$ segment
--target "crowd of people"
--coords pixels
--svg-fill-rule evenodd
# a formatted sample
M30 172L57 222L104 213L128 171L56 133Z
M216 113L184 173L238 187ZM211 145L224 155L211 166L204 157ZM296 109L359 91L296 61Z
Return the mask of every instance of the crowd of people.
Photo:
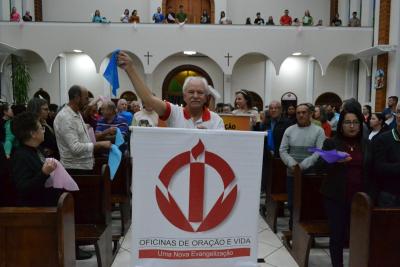
M323 171L327 174L321 188L330 229L330 254L333 266L343 266L343 249L349 234L351 201L356 192L367 192L380 207L391 207L400 206L400 123L400 106L397 95L388 98L388 107L381 113L372 113L369 105L363 107L354 99L345 100L340 108L330 104L318 106L307 103L285 106L279 101L271 101L265 111L258 112L254 107L250 92L246 90L239 90L235 95L234 108L229 104L217 104L215 111L210 102L215 95L205 79L201 77L188 77L183 84L184 107L163 100L154 95L141 78L128 54L119 51L118 64L126 72L140 99L143 107L136 100L129 103L124 99L119 99L117 103L103 97L90 100L87 88L77 85L72 86L68 92L69 102L60 108L40 98L33 98L24 106L11 106L7 103L0 103L0 139L2 146L0 150L1 169L11 161L11 175L17 190L17 204L23 206L55 206L62 190L44 187L44 183L58 166L50 158L58 159L69 174L91 174L94 166L94 155L108 153L119 131L122 135L126 143L120 147L122 153L128 153L129 125L157 127L160 119L165 121L169 127L217 130L225 130L225 125L218 113L230 113L234 115L250 115L253 130L266 132L264 152L264 163L269 159L269 154L281 159L287 167L288 208L292 219L294 177L293 172L298 166L303 173ZM329 164L309 148L321 148L326 151L339 151L346 154L344 158ZM291 218L288 227L293 227ZM78 257L86 258L78 252ZM262 188L266 187L264 178Z
M266 21L262 17L260 12L257 12L253 23L250 17L246 18L245 23L247 25L261 25L302 26L323 26L323 20L319 19L317 23L311 15L309 10L306 10L302 18L292 18L289 14L289 10L285 9L283 14L280 18L279 23L275 24L273 16L269 16ZM184 24L188 22L188 15L184 10L184 6L180 4L178 12L174 11L170 5L167 9L168 12L162 13L161 7L158 7L156 12L152 15L152 21L157 24L167 23L168 24ZM140 23L140 17L137 10L135 9L130 13L129 9L125 9L120 18L120 23ZM104 16L101 15L100 10L96 9L90 20L94 23L110 23L111 21ZM349 27L361 27L361 21L357 16L357 12L353 12L348 24ZM225 11L221 11L216 24L232 24L232 20L228 18ZM211 17L207 10L203 10L200 20L200 24L211 24ZM18 22L22 19L15 6L13 7L10 16L10 21L14 22ZM329 24L331 26L343 26L339 14L336 14ZM22 17L23 21L32 21L32 17L30 11L26 11L24 16Z

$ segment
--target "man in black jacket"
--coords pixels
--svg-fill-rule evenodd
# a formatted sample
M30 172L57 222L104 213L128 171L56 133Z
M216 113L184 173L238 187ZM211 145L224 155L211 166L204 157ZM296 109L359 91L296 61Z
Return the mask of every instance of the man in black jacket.
M374 166L375 170L374 174L376 179L378 195L378 205L382 207L400 207L400 104L398 104L395 114L396 123L396 127L390 131L383 133L374 140L373 145Z

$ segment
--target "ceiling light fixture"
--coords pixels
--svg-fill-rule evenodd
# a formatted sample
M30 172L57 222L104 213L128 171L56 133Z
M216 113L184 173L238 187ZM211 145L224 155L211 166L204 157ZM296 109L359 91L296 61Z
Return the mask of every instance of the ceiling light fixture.
M299 56L303 54L300 52L296 52L291 55L295 56Z
M74 49L73 52L78 53L82 53L83 51L82 50Z
M198 53L195 51L184 51L183 53L186 55L191 55L189 56L194 55Z

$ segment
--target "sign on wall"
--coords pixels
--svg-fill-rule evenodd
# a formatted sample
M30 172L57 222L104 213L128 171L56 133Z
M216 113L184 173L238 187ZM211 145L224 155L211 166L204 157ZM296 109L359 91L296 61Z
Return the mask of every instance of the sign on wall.
M134 128L131 143L133 155L133 179L132 190L133 194L132 251L132 266L139 267L153 266L186 267L196 266L241 267L257 267L257 240L259 196L262 161L263 133L158 128Z

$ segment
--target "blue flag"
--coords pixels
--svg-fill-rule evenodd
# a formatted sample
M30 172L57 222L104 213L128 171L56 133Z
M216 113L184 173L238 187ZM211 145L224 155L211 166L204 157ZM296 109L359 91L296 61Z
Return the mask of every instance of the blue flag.
M111 84L112 88L112 92L114 96L117 96L117 91L119 88L118 68L117 59L118 54L120 50L118 49L116 50L115 50L111 56L110 60L106 69L103 75L107 81Z
M124 139L122 134L119 128L117 128L117 130L115 138L115 144L118 148L120 146L124 143Z
M112 145L109 155L108 163L110 170L110 175L111 175L110 179L113 180L116 173L120 164L122 156L122 154L118 147L116 145Z

